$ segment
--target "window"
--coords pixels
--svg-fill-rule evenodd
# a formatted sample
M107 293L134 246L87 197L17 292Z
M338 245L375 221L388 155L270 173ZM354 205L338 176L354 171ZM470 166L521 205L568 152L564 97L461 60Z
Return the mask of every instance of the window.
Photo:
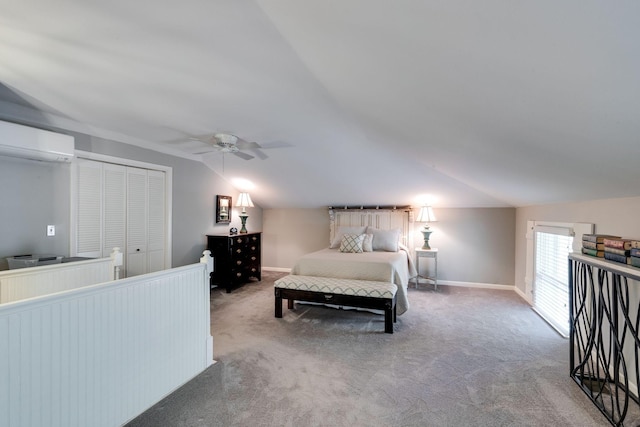
M569 331L569 311L568 272L568 255L571 251L573 238L571 229L555 227L535 227L535 255L534 266L533 309L539 314L564 337L568 337Z
M543 318L564 336L568 335L568 253L573 252L581 253L582 234L594 233L594 224L590 223L541 221L528 220L527 224L526 243L526 258L524 283L525 287L524 297Z

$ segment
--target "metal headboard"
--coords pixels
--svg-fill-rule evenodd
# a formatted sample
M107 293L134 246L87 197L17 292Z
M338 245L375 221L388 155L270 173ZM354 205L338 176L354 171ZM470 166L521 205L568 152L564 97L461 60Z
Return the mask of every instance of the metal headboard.
M398 228L401 230L401 243L407 245L410 229L410 221L411 207L407 206L399 207L375 207L371 208L365 207L347 207L341 208L329 207L330 233L329 242L333 241L337 229L341 226L371 226L375 228L384 230Z

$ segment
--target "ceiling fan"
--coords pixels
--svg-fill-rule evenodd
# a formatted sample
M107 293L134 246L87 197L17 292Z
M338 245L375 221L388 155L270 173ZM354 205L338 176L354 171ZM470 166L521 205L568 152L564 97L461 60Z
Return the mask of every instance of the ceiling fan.
M232 154L245 160L250 160L256 157L258 157L263 160L269 157L261 150L265 148L274 148L290 146L289 144L283 143L277 143L263 146L255 142L251 142L240 138L235 135L227 133L215 133L212 137L204 139L198 138L191 138L193 139L204 142L211 145L211 148L204 151L200 151L193 154L205 154L213 152L228 153ZM251 151L255 156L245 152L245 150Z

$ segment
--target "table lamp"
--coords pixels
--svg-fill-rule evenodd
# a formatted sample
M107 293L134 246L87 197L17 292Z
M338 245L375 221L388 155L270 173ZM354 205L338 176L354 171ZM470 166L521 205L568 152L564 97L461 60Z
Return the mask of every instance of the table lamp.
M246 222L248 216L246 213L246 207L254 207L249 193L244 192L239 194L238 199L236 205L238 207L242 207L242 211L239 215L242 225L240 233L247 233Z
M421 222L425 223L424 227L420 230L424 237L424 244L421 249L426 249L430 250L429 241L430 236L432 232L429 228L429 223L437 221L431 206L425 206L421 207L417 217L416 222Z

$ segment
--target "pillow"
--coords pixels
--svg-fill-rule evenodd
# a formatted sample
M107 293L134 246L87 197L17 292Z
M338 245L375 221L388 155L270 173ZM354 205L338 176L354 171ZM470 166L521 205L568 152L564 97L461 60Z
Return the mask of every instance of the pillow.
M381 251L396 252L398 251L398 247L400 235L400 229L380 230L372 227L368 227L367 232L373 234L373 251Z
M358 235L354 234L344 234L341 241L340 248L340 252L357 253L363 253L363 243L365 235L363 234Z
M369 233L365 234L364 235L363 248L363 252L372 252L373 250L373 245L372 247L373 239L373 234Z
M354 234L359 235L365 233L366 228L365 226L359 227L351 227L341 226L336 230L334 238L330 245L331 249L339 248L341 244L343 234Z

